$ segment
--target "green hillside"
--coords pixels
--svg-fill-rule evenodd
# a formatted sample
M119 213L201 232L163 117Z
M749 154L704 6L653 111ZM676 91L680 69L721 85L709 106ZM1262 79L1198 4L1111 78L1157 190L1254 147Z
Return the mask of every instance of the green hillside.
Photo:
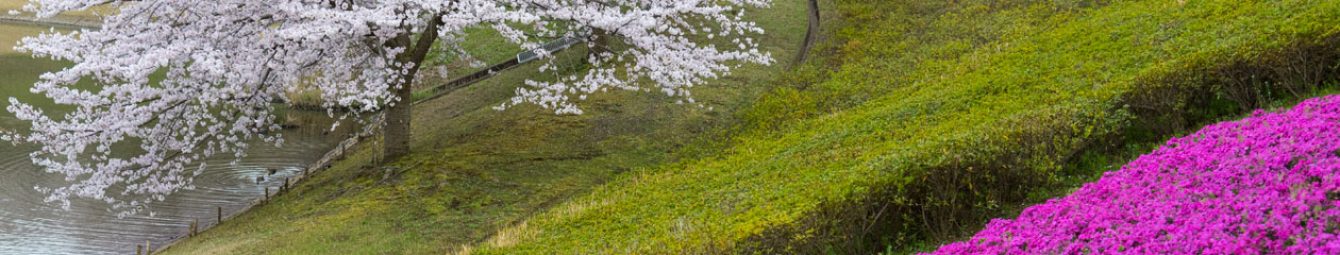
M472 250L474 254L526 254L867 253L889 249L916 249L917 245L956 238L991 216L1002 214L1099 173L1128 149L1220 116L1231 115L1277 99L1305 95L1334 75L1340 19L1340 1L1052 1L839 1L835 3L841 19L829 44L806 69L790 73L789 80L741 113L748 123L710 157L639 170L505 230Z
M752 15L770 32L762 39L781 63L768 67L748 66L725 78L696 88L695 95L715 109L673 105L659 95L619 92L598 96L584 103L587 115L558 117L528 106L501 112L487 108L507 99L523 78L545 77L528 65L416 108L415 155L378 167L371 148L359 152L273 201L165 251L174 254L444 254L866 254L884 251L900 253L922 250L975 231L988 218L1012 214L1023 206L1069 191L1169 137L1207 122L1284 100L1331 92L1340 58L1340 1L1208 1L992 0L916 1L820 0L825 16L820 46L795 70L786 69L805 32L805 0L776 0L773 8ZM564 67L580 71L583 52L574 49L559 56Z

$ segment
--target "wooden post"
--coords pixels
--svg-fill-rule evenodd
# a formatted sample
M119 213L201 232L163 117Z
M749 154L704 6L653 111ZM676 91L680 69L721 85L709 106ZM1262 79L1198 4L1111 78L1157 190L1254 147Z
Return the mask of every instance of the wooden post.
M152 254L151 244L149 240L146 240L145 243L145 253L143 254L148 255Z
M289 178L286 177L284 180L283 186L283 190L287 192L288 190L289 192Z
M136 255L142 255L143 253L143 249L144 247L140 245L137 245L137 248Z
M216 226L222 223L222 210L221 206L217 207L216 206L217 211L217 215Z
M197 235L199 230L199 220L194 218L192 224L191 222L190 231L190 237L193 237Z
M265 202L269 200L270 194L269 189L268 187L264 187L264 196L262 200L262 202Z

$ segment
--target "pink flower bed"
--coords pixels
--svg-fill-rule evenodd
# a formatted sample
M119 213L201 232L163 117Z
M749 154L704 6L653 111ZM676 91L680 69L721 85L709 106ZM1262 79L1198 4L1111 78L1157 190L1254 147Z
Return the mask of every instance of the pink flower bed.
M1160 254L1340 254L1340 172L1340 95L1309 100L1287 111L1274 113L1258 111L1246 119L1212 125L1190 136L1170 140L1162 147L1133 161L1118 171L1106 173L1100 180L1085 185L1070 195L1027 208L1015 219L995 219L969 240L945 245L930 254L1108 254L1113 253Z

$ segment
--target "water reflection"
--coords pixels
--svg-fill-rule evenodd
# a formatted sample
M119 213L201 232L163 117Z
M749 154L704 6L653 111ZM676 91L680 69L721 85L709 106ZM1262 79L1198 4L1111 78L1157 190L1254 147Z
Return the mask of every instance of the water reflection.
M43 202L45 195L34 190L35 185L50 187L64 184L63 175L45 173L33 165L27 155L35 148L14 146L0 142L0 254L134 254L137 245L142 245L146 240L157 246L187 233L190 222L196 218L205 226L214 226L217 207L222 207L225 215L236 213L264 195L266 186L275 191L286 178L301 172L302 167L318 158L348 134L349 128L357 125L347 123L332 132L329 119L324 112L291 111L283 115L298 128L284 130L283 135L287 141L282 148L259 144L254 145L247 158L233 166L228 158L208 160L208 168L195 179L196 189L175 194L149 208L153 215L138 215L119 219L106 203L77 199L70 210L63 210L57 205ZM8 105L6 98L15 97L41 108L60 109L48 99L30 93L29 89L40 74L66 67L69 63L38 59L12 51L13 43L23 37L47 31L51 28L0 23L0 130L24 130L29 124L12 118L3 108Z
M206 170L195 178L196 189L177 193L149 207L152 215L137 215L119 219L108 205L99 201L81 200L72 201L72 208L67 211L54 204L43 202L45 195L33 189L34 185L51 186L64 184L63 175L45 173L33 165L27 155L34 148L0 145L0 204L0 254L123 254L135 252L136 245L143 245L147 239L155 247L177 237L186 235L192 221L198 218L202 226L214 226L217 207L222 207L225 215L236 213L263 196L267 187L273 192L289 177L299 174L306 165L316 160L349 132L349 127L357 125L345 124L330 133L330 120L321 112L287 112L288 119L298 122L297 128L282 131L286 141L281 149L266 145L254 145L248 156L237 164L231 164L228 158L210 159ZM11 118L0 118L0 127L13 127L24 124Z

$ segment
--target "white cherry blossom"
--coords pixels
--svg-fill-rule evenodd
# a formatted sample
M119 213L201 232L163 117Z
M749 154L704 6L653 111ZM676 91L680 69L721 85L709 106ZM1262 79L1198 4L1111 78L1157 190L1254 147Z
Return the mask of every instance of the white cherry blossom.
M581 114L575 99L610 89L657 91L692 103L690 87L730 73L734 66L749 63L769 64L772 60L751 37L764 32L746 17L747 9L768 7L769 0L161 0L124 1L106 0L32 0L22 11L45 17L107 5L118 11L103 16L101 29L46 33L23 39L18 48L35 56L74 62L70 67L43 75L31 90L71 109L54 113L10 98L10 112L33 125L30 132L7 133L2 137L13 142L38 144L40 149L30 155L35 163L52 173L65 175L69 186L37 188L48 193L48 201L68 206L72 198L99 199L124 212L133 212L176 191L192 188L192 178L205 169L201 159L217 155L242 156L251 142L281 143L272 102L287 102L286 92L302 86L319 88L326 109L351 109L354 114L379 111L407 99L397 96L423 60L413 56L423 43L461 52L467 28L492 28L516 44L533 50L545 42L567 36L608 38L619 46L590 56L591 69L558 81L528 81L500 109L521 104L536 104L562 114ZM75 86L80 80L94 82L95 87ZM589 46L602 47L590 39Z

